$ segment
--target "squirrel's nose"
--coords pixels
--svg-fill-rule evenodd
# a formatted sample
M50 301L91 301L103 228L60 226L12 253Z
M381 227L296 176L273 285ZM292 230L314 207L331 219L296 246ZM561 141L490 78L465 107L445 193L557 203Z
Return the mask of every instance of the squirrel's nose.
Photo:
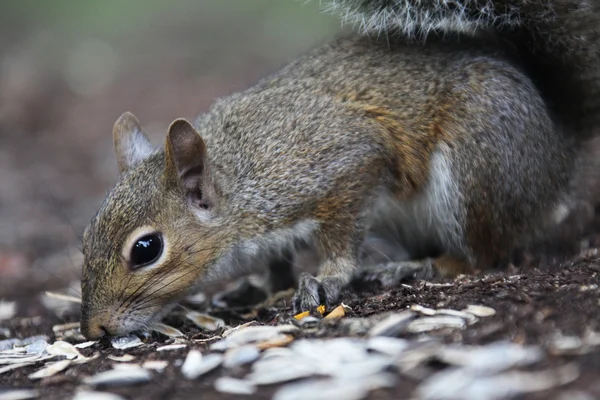
M109 335L105 327L99 324L87 324L86 326L82 326L81 329L82 333L87 339L92 340L97 340Z

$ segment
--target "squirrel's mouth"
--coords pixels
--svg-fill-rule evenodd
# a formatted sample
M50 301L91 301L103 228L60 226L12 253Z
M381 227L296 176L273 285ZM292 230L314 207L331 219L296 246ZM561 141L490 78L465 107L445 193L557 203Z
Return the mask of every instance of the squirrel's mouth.
M165 330L165 326L159 323L164 316L174 305L169 305L162 307L158 306L145 308L143 311L127 310L121 313L113 311L112 313L107 311L95 313L83 313L81 323L81 333L89 340L97 340L125 336L134 334L145 335L153 331L161 332Z

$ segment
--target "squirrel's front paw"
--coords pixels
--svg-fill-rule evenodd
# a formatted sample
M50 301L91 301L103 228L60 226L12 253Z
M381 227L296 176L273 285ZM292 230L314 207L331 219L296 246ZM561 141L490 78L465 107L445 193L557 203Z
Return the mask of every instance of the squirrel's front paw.
M326 277L319 279L309 274L305 273L300 276L298 288L295 293L292 302L294 309L294 313L313 310L321 305L332 306L334 302L338 299L341 290L346 283L341 277Z

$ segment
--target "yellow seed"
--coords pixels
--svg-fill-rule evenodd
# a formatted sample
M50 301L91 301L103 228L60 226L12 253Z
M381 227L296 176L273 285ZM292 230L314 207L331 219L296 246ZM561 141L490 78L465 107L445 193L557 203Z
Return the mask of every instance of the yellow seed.
M260 350L265 350L269 348L278 347L285 347L294 340L293 336L284 334L256 344L256 347Z
M337 307L326 316L323 318L328 319L334 319L341 318L345 316L345 310L343 306L341 305Z
M310 315L310 313L309 311L305 311L305 312L300 313L294 316L294 317L296 320L300 320Z

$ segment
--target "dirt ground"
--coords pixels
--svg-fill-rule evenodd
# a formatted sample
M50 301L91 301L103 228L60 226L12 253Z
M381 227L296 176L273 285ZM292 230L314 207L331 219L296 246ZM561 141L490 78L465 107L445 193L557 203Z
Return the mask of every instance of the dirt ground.
M52 30L34 30L11 41L0 41L0 299L17 302L17 314L12 320L0 322L0 340L46 334L51 342L55 340L52 326L80 320L75 309L59 317L41 301L46 290L64 291L79 278L81 259L78 236L99 205L105 192L116 180L116 165L113 154L110 131L116 118L126 110L134 111L156 142L160 142L170 121L178 117L192 117L207 108L216 97L242 88L296 54L320 41L321 37L296 35L294 46L287 42L267 43L265 37L276 37L237 25L236 33L222 37L219 46L208 48L197 38L223 31L219 21L206 17L201 27L190 21L173 31L173 20L157 26L154 35L142 41L124 41L114 52L127 55L102 88L77 88L62 66L39 62L39 56L54 49ZM522 344L545 344L558 335L581 337L588 332L600 332L600 255L595 238L586 253L557 268L512 269L506 272L474 277L462 277L444 286L413 282L391 290L358 283L353 290L345 292L342 301L353 310L350 317L365 317L387 311L399 311L416 304L429 307L460 309L469 304L481 304L497 310L495 315L463 330L438 333L440 339L449 343L486 344L502 339ZM173 340L155 333L145 341L146 346L126 351L136 357L136 362L159 359L169 361L169 366L161 373L154 373L151 382L138 386L109 389L129 399L220 399L233 397L215 391L213 383L222 372L214 371L196 380L184 380L179 368L189 349L157 353L155 347ZM90 363L72 366L64 373L35 382L26 377L40 366L28 366L0 375L0 391L17 388L40 388L47 399L69 399L84 377L110 368L112 362L107 356L125 354L104 342L80 351L87 356L97 352L101 356ZM581 374L575 381L559 388L519 397L523 399L564 399L581 392L590 398L600 398L600 347L581 354L555 354L543 362L550 368L572 362L579 366ZM403 376L395 388L373 391L369 399L391 399L410 398L417 382ZM258 309L253 319L265 324L274 324L291 316L289 306ZM172 325L184 332L188 339L210 337L191 324L174 319ZM329 323L310 335L328 337L348 334L340 323ZM247 321L241 312L230 311L218 315L231 324ZM260 387L256 398L270 399L277 386ZM280 50L275 57L269 50L276 44ZM189 54L201 47L203 57ZM205 351L207 345L195 344L198 349ZM324 37L333 30L322 29Z
M446 286L431 286L424 282L417 282L387 291L382 291L374 284L349 290L343 295L343 302L353 310L349 317L364 317L387 311L399 311L415 304L436 308L461 309L469 304L480 304L495 308L496 314L482 322L463 330L441 333L437 336L447 343L484 344L505 340L523 344L547 343L558 335L582 337L587 331L600 331L598 275L600 271L600 257L591 254L559 270L551 271L540 269L514 274L492 274L480 277L463 277ZM156 346L174 341L158 334L144 341L149 345L136 349L118 350L105 343L99 343L81 351L86 357L99 352L100 358L86 364L72 366L66 373L34 382L26 377L40 366L24 367L0 376L0 388L39 388L44 392L43 398L54 399L69 398L80 384L83 377L108 369L115 363L106 356L129 354L135 356L138 363L148 360L165 360L170 363L166 370L155 375L150 383L137 386L108 389L129 399L190 399L194 398L219 399L236 397L216 392L213 383L223 373L215 371L193 381L183 379L179 367L189 349L156 353ZM544 367L553 368L573 361L580 367L581 375L577 380L560 388L519 397L523 399L559 399L562 394L586 393L593 398L600 397L600 384L596 381L600 371L600 348L583 354L556 354L544 361ZM15 318L6 325L18 337L45 334L53 340L52 324L78 320L78 314L65 315L60 321L53 313L40 311L37 318ZM368 399L390 399L409 398L417 383L406 378L400 381L395 388L374 391ZM273 324L290 316L290 307L259 309L253 319L264 324ZM342 336L348 334L338 321L323 325L312 337ZM171 325L180 329L189 338L200 339L211 337L191 324L178 322L174 319ZM44 309L30 296L16 297L18 304L28 309ZM240 313L226 312L219 315L232 324L246 321ZM268 399L276 389L277 385L260 388L255 397ZM195 345L200 351L207 351L208 343ZM237 373L241 377L245 371L242 367Z

